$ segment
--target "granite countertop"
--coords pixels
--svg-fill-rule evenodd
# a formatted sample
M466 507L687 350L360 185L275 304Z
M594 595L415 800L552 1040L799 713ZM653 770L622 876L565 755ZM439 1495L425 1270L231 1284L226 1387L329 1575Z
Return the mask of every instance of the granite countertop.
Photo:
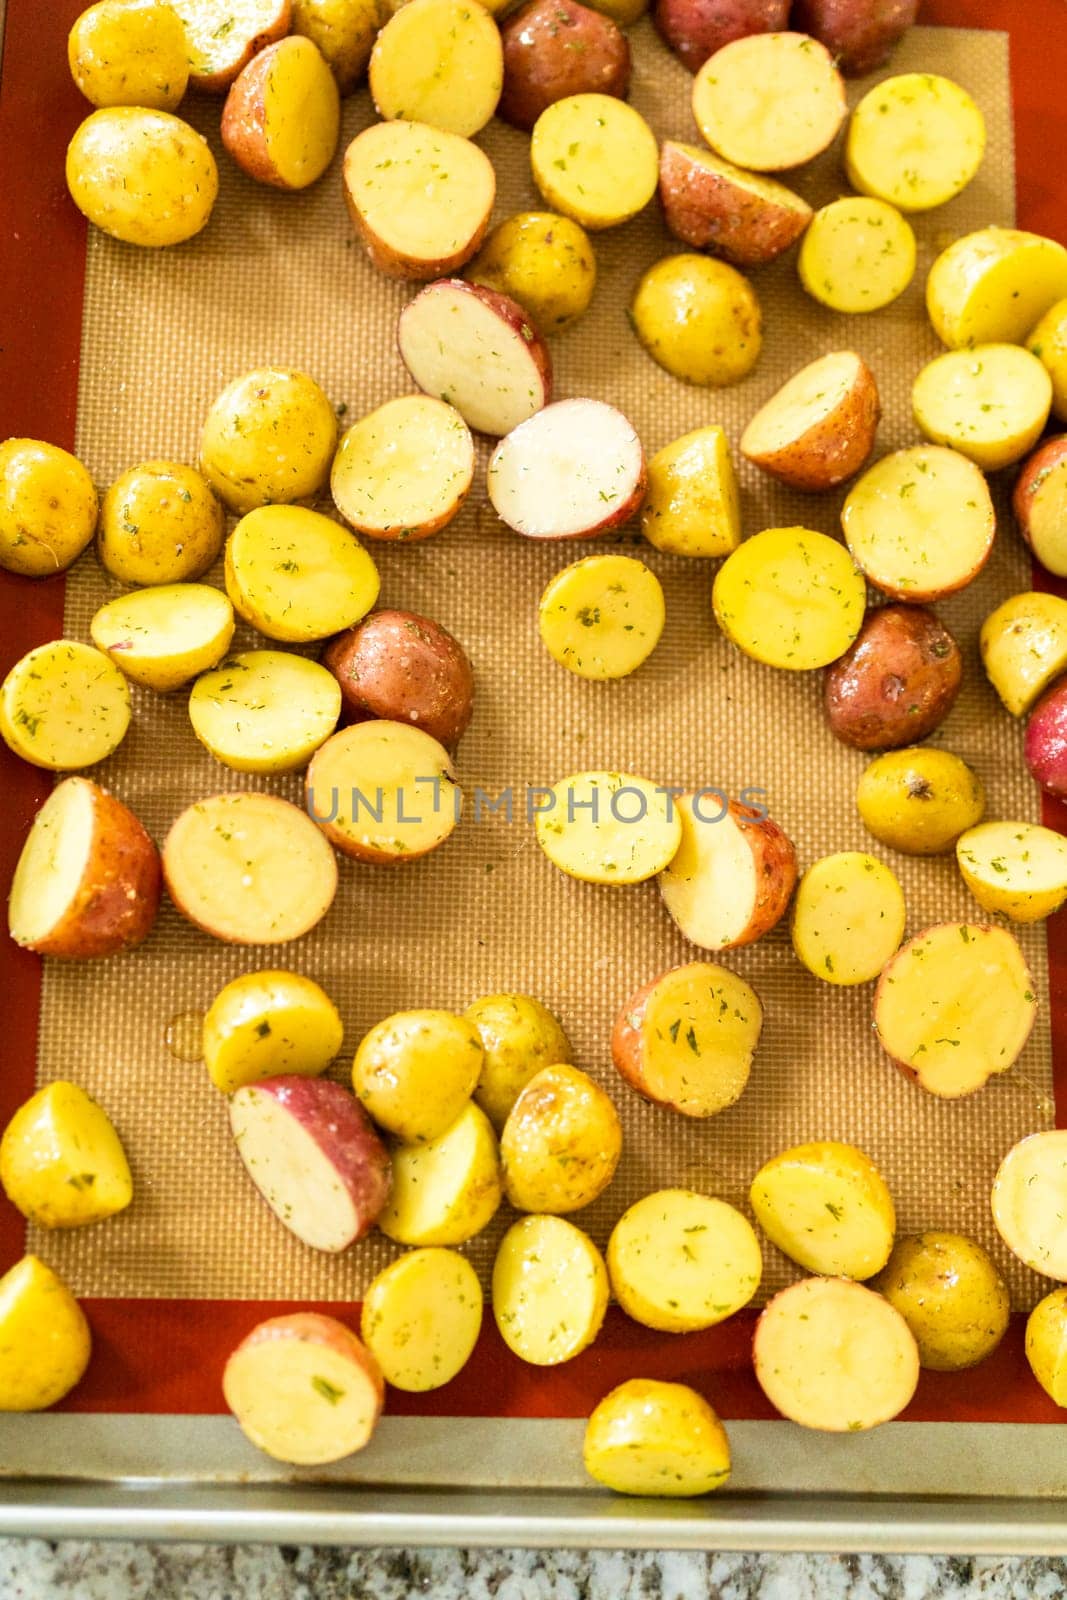
M4 1600L398 1600L426 1596L434 1600L929 1600L1054 1600L1067 1594L1067 1560L982 1558L791 1555L425 1550L351 1551L285 1547L20 1542L0 1540L0 1597Z

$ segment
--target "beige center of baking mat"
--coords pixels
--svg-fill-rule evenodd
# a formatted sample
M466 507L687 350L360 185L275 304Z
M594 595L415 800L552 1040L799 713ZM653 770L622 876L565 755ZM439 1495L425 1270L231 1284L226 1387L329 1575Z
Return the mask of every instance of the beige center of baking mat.
M341 889L328 919L306 940L277 950L229 948L196 931L166 906L145 948L102 964L46 964L40 1046L41 1078L72 1077L103 1101L130 1151L138 1192L129 1213L101 1227L32 1239L80 1293L117 1296L353 1298L393 1251L376 1235L337 1259L306 1249L275 1220L246 1178L228 1134L225 1104L199 1063L175 1058L164 1039L171 1019L206 1007L222 984L250 968L288 965L319 980L340 1005L347 1029L340 1078L364 1029L396 1008L430 1005L461 1009L480 993L514 988L539 995L562 1016L580 1063L614 1093L625 1127L625 1156L610 1191L578 1218L601 1246L625 1205L657 1186L690 1185L742 1204L757 1165L781 1147L818 1136L851 1140L874 1156L894 1191L902 1229L957 1227L995 1247L987 1195L999 1158L1021 1136L1047 1123L1050 1080L1044 930L1020 933L1044 1003L1031 1045L1015 1070L974 1098L950 1104L925 1095L888 1064L870 1031L871 986L845 991L818 983L793 958L786 928L725 960L757 988L767 1013L763 1041L742 1102L709 1122L693 1122L643 1103L614 1076L607 1045L614 1011L633 989L663 970L699 955L674 930L654 885L615 890L579 884L559 874L538 851L519 809L515 822L467 819L438 853L396 870L342 862ZM852 797L866 758L835 743L822 720L820 674L781 674L736 655L711 620L711 565L635 547L664 581L668 623L653 659L630 680L597 685L575 679L549 659L537 638L536 601L549 576L573 558L613 543L540 547L508 533L486 508L482 473L464 516L426 544L372 547L382 573L382 602L437 617L468 646L479 679L476 715L460 751L461 781L491 791L552 781L582 767L617 767L682 785L762 786L805 865L828 851L868 846ZM194 101L184 108L217 149L223 187L211 225L193 244L153 254L89 234L77 449L102 485L135 461L155 456L195 461L200 420L222 384L257 363L293 364L311 371L350 420L411 387L395 351L395 315L412 291L375 274L352 235L340 191L340 157L311 193L291 197L244 180L218 146L218 102ZM932 256L948 236L1013 217L1007 39L995 33L916 29L896 56L895 70L937 69L975 94L989 122L989 151L977 180L957 202L919 221L919 273L908 295L870 320L825 312L800 292L792 256L753 275L765 311L765 351L753 376L728 391L691 389L661 372L639 348L624 313L639 273L673 245L655 211L596 239L600 278L591 313L553 344L558 396L591 395L615 403L633 420L649 453L696 425L723 422L734 445L751 412L800 364L836 347L856 347L878 375L884 409L881 451L917 441L907 402L914 372L939 348L922 315L922 284ZM1027 558L1001 501L1001 532L984 576L940 610L967 654L966 688L939 738L978 768L989 789L989 816L1037 818L1037 797L1021 760L1019 729L996 703L977 662L977 627L998 599L1029 586ZM93 773L135 809L158 840L185 804L223 788L265 787L298 801L300 779L246 779L215 764L193 737L182 693L165 700L135 690L136 721L120 752ZM688 77L644 23L634 30L634 101L660 136L692 137ZM880 851L903 879L912 933L934 920L977 915L950 858L922 862ZM796 522L834 533L841 496L798 496L743 468L745 532ZM496 219L539 203L528 176L526 136L496 123L482 137L500 179ZM67 590L67 631L84 639L93 610L118 588L89 556L72 571ZM818 204L844 190L839 148L795 181ZM1037 1281L998 1248L1019 1305L1037 1299ZM506 1207L469 1252L484 1269L509 1218ZM345 141L372 117L366 92L345 103ZM796 1273L768 1247L766 1289Z

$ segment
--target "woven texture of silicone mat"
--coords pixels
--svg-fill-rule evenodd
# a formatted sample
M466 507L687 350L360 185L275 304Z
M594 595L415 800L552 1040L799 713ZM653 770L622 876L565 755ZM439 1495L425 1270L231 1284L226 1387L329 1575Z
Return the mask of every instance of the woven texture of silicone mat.
M1021 1307L1034 1303L1038 1283L998 1245L989 1216L989 1182L1004 1151L1051 1118L1044 929L1020 931L1043 1004L1031 1042L1017 1068L965 1102L940 1102L912 1086L884 1058L870 1028L871 985L847 991L820 984L794 960L786 927L724 961L756 986L765 1007L764 1036L742 1101L713 1120L697 1123L643 1103L615 1077L607 1044L615 1009L639 985L670 966L701 956L673 929L654 884L615 890L574 883L543 858L523 817L522 789L587 767L621 768L671 783L765 788L771 813L795 839L802 866L832 850L869 847L852 796L866 757L835 742L822 719L821 674L778 674L735 653L710 615L711 563L662 556L628 532L596 543L540 547L500 527L484 499L485 448L465 513L436 538L410 547L370 544L382 574L382 602L439 618L469 648L479 681L475 717L459 753L469 810L454 838L433 855L395 870L344 862L335 906L313 935L289 947L246 949L217 944L165 906L148 944L123 958L90 965L45 964L39 1078L74 1077L106 1105L124 1137L138 1184L133 1208L104 1227L47 1236L47 1257L79 1293L101 1296L354 1299L394 1249L376 1234L337 1259L305 1248L272 1217L245 1175L229 1136L225 1104L199 1062L175 1058L164 1037L173 1018L203 1011L222 984L250 968L288 966L317 978L339 1004L347 1027L340 1078L364 1029L393 1010L423 1004L461 1009L477 995L507 988L538 994L561 1015L579 1063L613 1092L626 1130L623 1160L608 1193L575 1219L602 1245L621 1210L651 1188L687 1184L744 1205L750 1176L772 1152L815 1136L851 1140L874 1156L893 1189L901 1228L953 1227L992 1247ZM182 112L209 137L219 159L222 191L209 228L192 244L158 253L125 247L90 229L78 420L78 451L102 486L135 461L159 456L195 461L201 418L225 381L256 364L296 364L314 375L350 420L412 386L395 351L395 315L413 290L376 274L352 234L339 185L343 144L374 117L366 90L346 102L342 143L328 175L306 195L286 195L245 180L220 149L217 100L188 100ZM633 420L649 454L689 428L720 421L735 446L747 417L799 365L833 348L857 348L876 372L884 409L878 452L917 442L908 399L914 373L939 347L923 316L922 283L933 256L950 237L1014 214L1007 39L996 33L916 28L895 55L893 71L939 70L973 92L988 119L989 150L976 182L954 203L916 221L920 265L910 292L870 320L826 312L800 291L793 255L752 275L764 309L764 351L753 376L727 391L690 389L653 365L627 326L626 309L639 273L675 245L652 206L631 224L595 237L600 281L588 316L553 342L557 396L592 395L615 403ZM664 582L668 620L660 646L636 676L611 685L582 682L554 664L537 639L536 602L549 576L579 555L619 547L644 557ZM989 788L989 815L1038 819L1038 797L1021 760L1019 729L996 702L977 661L977 628L997 600L1030 585L1028 559L999 494L1000 531L988 569L968 590L937 607L966 651L966 687L937 740L975 764ZM216 765L192 735L183 692L166 699L135 690L135 722L123 747L93 774L131 805L158 840L184 805L216 791L258 786L300 800L300 778L252 779ZM688 77L644 22L634 29L634 103L660 135L693 139ZM950 858L921 861L879 850L903 879L911 934L936 919L978 916ZM841 495L798 496L742 465L745 533L792 522L835 533ZM528 173L527 136L495 122L479 137L498 171L497 220L540 203ZM90 554L68 576L65 630L84 639L96 607L118 590ZM791 180L815 204L845 191L839 146ZM516 821L472 816L473 785L517 791ZM507 1207L468 1251L484 1270L509 1219ZM768 1245L764 1293L797 1273ZM237 645L265 643L242 628Z

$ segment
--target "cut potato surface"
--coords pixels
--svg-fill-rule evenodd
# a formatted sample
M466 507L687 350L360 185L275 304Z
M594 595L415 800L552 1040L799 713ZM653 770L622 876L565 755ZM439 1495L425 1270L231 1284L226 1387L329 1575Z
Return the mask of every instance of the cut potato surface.
M515 1209L529 1212L559 1214L575 1211L592 1202L612 1181L622 1150L622 1130L613 1101L588 1075L569 1065L561 1064L541 1068L520 1093L501 1132L500 1151L506 1197Z
M328 517L302 507L270 505L256 509L241 519L227 540L225 570L226 591L240 616L268 637L285 642L304 643L329 637L360 620L373 607L381 585L375 563L349 530Z
M551 399L552 369L548 348L520 305L506 295L457 278L431 284L402 310L396 334L401 357L419 388L447 403L472 428L495 437L511 432Z
M1031 1269L1057 1281L1067 1281L1067 1230L1063 1227L1067 1209L1067 1131L1056 1129L1030 1135L1011 1148L999 1167L992 1189L993 1222L1008 1248Z
M361 419L343 435L331 470L330 485L334 502L347 523L361 534L385 540L413 540L428 537L443 528L457 514L469 492L474 470L474 447L468 426L454 407L426 395L406 396L387 403Z
M710 1327L734 1314L753 1298L762 1277L762 1256L757 1238L747 1218L726 1202L683 1189L670 1189L648 1195L627 1210L615 1226L607 1248L607 1263L614 1295L625 1312L643 1325L666 1332L687 1332Z
M407 1253L376 1276L365 1291L361 1319L361 1334L389 1385L410 1392L427 1392L449 1383L466 1364L474 1350L482 1324L483 1297L477 1275L468 1261L455 1251L441 1248L423 1248Z
M611 95L588 93L568 96L547 107L536 120L531 137L530 156L534 181L548 205L593 231L619 225L639 213L656 193L658 178L658 150L655 135L643 117L629 105Z
M551 862L569 875L588 882L607 884L637 883L656 875L671 861L681 843L681 822L667 792L649 781L627 773L593 771L576 774L560 780L544 798L552 803L539 809L534 822L538 843Z
M307 815L291 803L266 794L236 792L217 795L191 805L173 822L162 851L166 886L175 905L194 925L224 941L242 944L277 944L301 937L326 916L337 890L337 862L326 839Z
M119 596L103 605L94 616L89 627L94 644L115 663L126 678L161 693L176 689L217 664L227 651L234 632L234 611L228 597L215 588L199 584L160 585Z
M329 840L345 854L367 861L390 862L416 858L438 847L450 836L459 821L462 799L449 753L432 736L408 723L377 719L351 726L332 736L314 755L307 774L307 809Z
M640 520L644 538L657 549L677 555L714 558L729 554L741 543L740 495L728 441L723 427L715 425L690 432L660 449L648 462L648 489Z
M991 551L997 522L987 483L978 467L954 450L920 445L885 456L865 473L851 489L842 510L841 521L846 542L855 562L873 585L897 599L925 602L956 592L972 580L983 567Z
M491 1221L502 1200L502 1184L497 1141L491 1124L479 1107L470 1102L441 1137L417 1146L397 1146L393 1151L393 1184L390 1198L378 1219L379 1228L388 1238L405 1245L457 1245L473 1237Z
M1060 577L1067 576L1067 435L1059 435L1048 439L1028 458L1017 479L1013 497L1013 508L1020 531L1036 558L1046 570Z
M797 879L796 851L783 830L766 816L735 801L728 801L715 789L676 798L675 811L681 826L681 844L658 880L665 907L687 939L705 949L719 950L751 943L773 928L784 914Z
M824 534L801 527L767 529L744 541L719 569L713 585L714 616L727 637L744 652L764 664L797 671L825 666L843 654L859 633L865 608L867 590L846 549Z
M0 1138L0 1181L9 1200L26 1218L46 1228L69 1228L90 1224L122 1212L133 1199L133 1182L125 1152L118 1135L106 1112L82 1089L73 1083L58 1081L45 1086L18 1108Z
M990 1077L1009 1069L1022 1051L1032 1029L1036 1005L1034 984L1016 939L1006 929L945 922L910 940L884 969L875 994L874 1026L882 1045L894 1062L932 1094L955 1099L980 1089Z
M406 1144L425 1143L444 1134L469 1102L484 1062L480 1037L471 1021L446 1011L425 1009L399 1012L376 1024L359 1043L352 1068L353 1090L375 1122Z
M336 726L341 709L341 689L335 677L324 666L291 652L259 650L235 655L198 679L189 696L189 716L196 736L218 761L239 771L276 773L302 769Z
M494 1265L492 1280L492 1308L499 1332L510 1350L524 1361L541 1366L554 1366L573 1358L594 1341L601 1328L609 1300L608 1276L604 1261L590 1238L574 1225L557 1216L529 1216L514 1224L503 1237Z
M515 531L531 538L556 539L592 537L624 524L641 507L646 481L644 453L632 424L617 409L599 400L573 399L546 407L501 441L490 459L487 479L489 498L498 516Z
M837 1278L811 1278L781 1291L765 1308L758 1322L754 1343L756 1377L768 1398L784 1416L803 1426L826 1432L859 1432L894 1419L914 1396L920 1370L917 1344L904 1318L881 1296L857 1283Z
M1027 1322L1025 1347L1027 1358L1036 1379L1058 1406L1067 1406L1067 1289L1058 1289L1045 1296L1032 1311Z
M583 1457L586 1470L595 1481L621 1494L656 1497L689 1497L707 1494L723 1486L729 1478L731 1462L726 1432L708 1402L689 1386L655 1380L631 1379L614 1389L600 1401L590 1417L584 1438Z
M240 74L228 93L221 121L221 139L234 160L253 179L289 191L305 189L322 176L334 156L340 131L340 98L335 78L315 43L299 34L294 34L260 51Z
M863 359L850 350L827 355L801 369L778 390L747 424L739 444L743 455L771 475L799 489L813 491L832 488L860 469L872 451L881 409L876 381Z
M847 313L865 313L877 310L896 300L912 282L916 261L915 232L895 207L880 199L848 197L833 202L817 211L805 234L797 261L802 286L818 301L836 311Z
M848 129L845 156L848 180L860 193L882 199L905 211L923 211L944 204L962 191L974 178L984 155L986 136L983 115L969 94L955 82L934 73L912 73L889 78L868 92L853 112Z
M754 33L726 44L705 62L693 80L692 111L701 133L713 150L735 165L757 172L782 170L802 165L827 148L835 138L846 115L845 87L829 52L814 38L795 32Z
M787 249L806 229L813 214L808 203L783 185L737 167L698 146L667 140L661 149L659 189L666 225L672 234L691 247L708 250L741 267L768 262Z
M382 118L413 120L461 136L470 137L487 125L497 106L503 83L503 54L499 30L484 6L465 0L410 0L386 22L375 42L369 64L369 85L375 105Z
M314 1076L324 1071L340 1052L344 1028L337 1008L320 986L307 977L282 969L247 973L226 985L214 998L204 1018L203 1059L212 1081L224 1094L271 1076L296 1074Z
M189 59L190 87L213 93L222 93L257 51L286 34L290 23L290 0L173 0L173 7L183 24Z
M896 1224L894 1204L887 1186L871 1159L854 1146L828 1140L794 1147L767 1161L756 1175L749 1191L755 1216L772 1243L809 1272L863 1280L882 1270L892 1249Z
M0 1413L44 1410L61 1399L82 1379L91 1355L91 1331L83 1312L67 1285L35 1255L26 1255L0 1278L0 1346L5 1354L0 1370Z
M495 172L486 154L469 141L416 122L379 123L362 131L349 145L344 160L344 183L348 209L372 263L386 275L407 280L428 280L458 269L477 251L487 228L496 192Z
M1020 229L991 227L957 238L936 259L927 278L926 300L931 322L940 339L951 349L991 343L1023 344L1040 318L1067 293L1067 250L1059 242Z
M1054 913L1067 899L1067 839L1050 829L1031 822L989 822L966 831L957 842L956 853L962 877L982 908L1020 922L1038 921Z
M1053 385L1053 413L1059 421L1067 422L1067 294L1055 302L1027 334L1024 341L1027 348L1043 362L1050 374Z
M345 1325L326 1315L303 1312L262 1321L235 1350L226 1363L222 1384L226 1402L249 1440L272 1458L295 1465L314 1466L340 1460L368 1444L381 1412L384 1392L382 1376L372 1355Z
M1014 596L1005 601L984 620L980 635L980 650L986 674L1007 710L1017 717L1026 713L1049 685L1067 669L1067 601L1057 596L1030 591Z
M588 557L559 572L546 588L539 604L539 630L542 641L554 660L579 676L596 680L621 678L633 672L644 662L658 643L665 620L665 604L660 581L643 563L631 557L614 555Z
M763 1012L757 995L743 979L714 963L696 962L674 969L643 988L622 1007L611 1034L614 1065L627 1083L646 1098L689 1116L708 1118L736 1102L745 1089L762 1028Z
M877 977L902 941L906 918L905 900L899 881L889 867L874 857L862 852L843 852L822 858L806 870L798 886L792 917L792 943L798 957L813 975L833 985L859 985Z
M119 669L99 650L76 641L61 639L33 648L12 667L0 686L0 734L14 753L33 765L58 772L94 765L112 754L125 737L131 718L128 684Z
M924 367L914 382L912 395L914 416L921 431L933 442L953 448L987 471L994 471L1020 460L1033 447L1045 426L1051 409L1052 385L1047 369L1028 351L1010 344L991 344L947 352Z

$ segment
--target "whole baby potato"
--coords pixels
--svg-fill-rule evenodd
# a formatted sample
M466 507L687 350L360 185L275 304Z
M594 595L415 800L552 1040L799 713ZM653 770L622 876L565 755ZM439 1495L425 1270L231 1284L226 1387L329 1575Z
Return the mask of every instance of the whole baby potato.
M378 28L386 21L390 10L376 0L292 0L291 21L292 32L307 37L315 43L333 73L341 96L351 93L366 70Z
M118 240L153 249L183 242L200 232L209 219L217 195L218 178L215 160L205 139L188 124L167 112L132 106L114 106L95 111L78 127L66 151L66 178L71 197L89 221Z
M504 64L503 88L497 112L506 121L529 132L544 108L558 100L577 93L596 92L625 98L629 90L631 63L629 43L613 20L575 0L528 0L501 28Z
M920 0L794 0L790 26L819 40L835 57L841 71L848 76L859 76L872 71L887 61L894 47L915 21Z
M10 438L0 444L0 567L25 576L47 577L68 567L91 540L97 523L98 497L90 475L80 461L60 447L36 439Z
M77 18L68 37L68 57L72 76L81 93L97 107L134 106L171 111L181 102L188 82L189 66L184 28L175 11L162 0L99 0Z
M550 212L517 213L494 228L463 275L470 281L508 296L522 306L540 330L551 334L573 321L588 308L596 282L596 262L591 241L583 228L572 219Z
M725 386L739 381L754 367L761 349L761 311L755 292L745 278L731 266L692 252L664 258L648 269L640 280L632 305L632 321L636 334L652 358L669 373L695 385Z
M131 467L110 485L102 503L97 549L104 568L125 583L140 586L176 583L195 579L207 571L221 550L224 528L224 509L198 471L181 463L157 460Z
M910 855L934 855L949 852L961 834L979 822L985 810L985 791L981 779L969 765L948 751L921 746L879 755L862 774L857 789L857 805L864 825L878 841Z
M506 1197L517 1210L564 1215L592 1202L611 1182L621 1153L622 1131L612 1098L584 1073L571 1066L556 1063L539 1071L519 1094L503 1128L500 1143Z
M375 613L329 642L322 655L323 664L333 673L341 687L343 717L350 723L377 717L416 725L451 750L469 725L475 696L472 664L458 641L442 625L411 612L387 610Z
M962 679L962 657L956 640L931 611L920 606L891 604L868 613L856 641L842 657L827 668L824 687L826 709L832 733L845 744L863 750L897 748L924 739L940 725L956 701Z
M952 1232L928 1232L898 1239L886 1265L871 1285L903 1316L917 1342L922 1367L937 1371L954 1371L972 1367L992 1353L1007 1330L1010 1313L1009 1290L986 1251L973 1240Z
M353 1090L375 1122L406 1144L424 1144L442 1137L455 1122L470 1099L482 1068L483 1052L479 1033L471 1022L448 1011L424 1009L397 1013L376 1024L366 1035L356 1051L352 1071Z
M202 427L199 468L228 509L240 515L268 504L287 504L317 492L326 483L337 442L337 417L324 392L310 376L293 368L257 368L231 381L213 403Z
M498 1132L502 1129L516 1100L531 1079L543 1068L567 1062L572 1054L570 1044L558 1019L541 1002L530 996L514 993L502 993L483 997L468 1007L464 1015L478 1030L484 1051L482 1070L473 1098L487 1114Z
M690 71L695 73L712 54L728 43L751 34L783 30L789 27L790 0L657 0L654 15L655 24L664 39Z

